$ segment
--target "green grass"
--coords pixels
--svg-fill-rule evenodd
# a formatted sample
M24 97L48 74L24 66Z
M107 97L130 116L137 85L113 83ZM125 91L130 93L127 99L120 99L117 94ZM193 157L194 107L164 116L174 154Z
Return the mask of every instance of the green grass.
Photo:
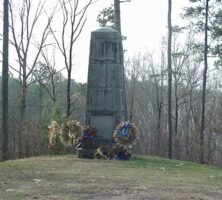
M138 156L134 156L129 161L103 160L95 160L79 159L71 155L65 156L43 156L26 159L2 162L0 164L0 199L64 199L110 199L114 196L119 197L116 199L161 199L161 194L164 199L218 199L222 199L222 168L212 166L202 165L195 163L182 161L170 160L156 157Z
M162 180L168 180L168 183L175 186L182 183L189 183L191 187L196 187L202 185L212 186L213 185L222 186L222 168L217 167L213 166L201 165L196 163L181 161L165 159L157 157L135 156L132 160L125 162L125 168L129 169L136 169L142 177L143 182L148 182L148 184L150 180L150 176L154 178L158 176ZM157 184L166 183L157 180Z

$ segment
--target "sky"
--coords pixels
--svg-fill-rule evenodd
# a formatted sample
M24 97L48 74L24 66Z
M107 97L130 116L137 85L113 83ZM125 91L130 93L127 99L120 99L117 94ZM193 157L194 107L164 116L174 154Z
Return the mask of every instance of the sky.
M124 47L127 51L127 56L132 56L140 52L148 51L154 53L158 53L160 49L160 44L163 36L167 34L167 22L168 0L131 0L131 2L121 3L121 18L122 34L128 38L124 42ZM87 15L87 22L82 34L78 41L76 45L82 48L75 52L76 63L74 67L72 77L78 82L87 82L88 59L89 55L90 35L91 31L95 30L99 27L96 18L99 12L104 8L110 5L114 0L100 0L92 6ZM174 0L172 6L172 25L180 24L182 21L180 14L182 12L182 8L186 6L189 0Z
M126 51L126 56L132 56L146 51L159 55L161 42L163 36L167 36L167 20L168 4L168 0L131 0L131 2L121 3L121 17L122 35L127 37L123 44L124 48ZM97 16L101 10L111 5L114 0L99 0L90 7L87 13L87 21L83 30L75 45L74 49L74 64L72 73L72 77L75 81L83 83L87 81L88 61L89 57L90 37L91 32L99 28L98 22L96 20ZM188 4L189 0L172 0L172 25L182 24L182 20L180 16L182 12L182 8ZM57 69L59 70L63 64L63 60L62 56L57 58L56 65L57 63ZM47 2L52 9L54 0L47 0ZM10 59L16 53L10 50ZM66 75L65 70L63 73L65 77ZM88 1L84 0L80 0L82 4L82 1ZM61 27L57 24L57 28ZM2 33L2 25L0 28ZM0 10L2 11L2 7Z

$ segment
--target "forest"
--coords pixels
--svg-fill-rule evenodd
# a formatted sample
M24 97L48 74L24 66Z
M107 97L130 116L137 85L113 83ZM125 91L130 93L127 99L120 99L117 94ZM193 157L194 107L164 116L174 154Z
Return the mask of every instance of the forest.
M181 12L181 17L187 21L187 26L172 25L171 13L174 1L168 0L168 34L163 36L160 53L158 58L148 51L131 56L124 56L125 78L125 87L128 116L128 120L136 124L139 130L139 139L133 150L135 154L159 156L222 166L222 93L221 89L222 61L222 5L220 0L187 0L187 6ZM5 0L4 19L4 31L1 35L1 40L3 44L2 57L3 68L0 85L1 92L0 105L1 116L0 121L2 125L0 129L1 138L0 153L2 160L9 159L15 159L52 153L57 155L71 152L59 143L53 151L47 149L48 139L48 126L53 119L60 122L70 119L75 119L84 124L87 88L87 83L78 83L71 78L75 64L74 50L76 42L87 24L86 14L92 4L99 4L100 1L87 0L83 1L75 0L58 0L51 8L44 0L20 0L15 2L11 0ZM116 26L114 18L116 11L112 4L98 13L97 21L101 26ZM8 42L9 52L15 57L5 56L4 45ZM60 55L60 69L55 67L56 57ZM7 41L7 26L9 37Z

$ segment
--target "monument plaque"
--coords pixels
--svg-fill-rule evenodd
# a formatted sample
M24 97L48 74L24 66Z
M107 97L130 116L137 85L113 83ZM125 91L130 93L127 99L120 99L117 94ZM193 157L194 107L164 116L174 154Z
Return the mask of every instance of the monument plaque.
M104 142L112 139L113 132L117 124L124 120L123 84L123 67L120 62L121 56L120 42L121 38L117 30L111 28L105 27L92 32L91 34L90 51L88 71L88 84L87 93L86 112L86 116L85 123L91 127L95 128L99 137L100 141Z

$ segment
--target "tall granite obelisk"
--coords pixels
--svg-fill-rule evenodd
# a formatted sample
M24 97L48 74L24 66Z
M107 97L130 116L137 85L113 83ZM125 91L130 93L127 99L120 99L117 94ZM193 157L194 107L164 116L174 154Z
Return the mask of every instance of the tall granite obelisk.
M90 51L88 71L88 85L87 92L86 113L86 117L85 124L97 129L97 131L100 141L110 141L112 138L113 132L115 128L118 123L124 120L124 114L123 89L124 85L123 72L123 67L121 64L121 49L120 42L121 38L119 32L111 28L105 27L92 32L91 35Z

